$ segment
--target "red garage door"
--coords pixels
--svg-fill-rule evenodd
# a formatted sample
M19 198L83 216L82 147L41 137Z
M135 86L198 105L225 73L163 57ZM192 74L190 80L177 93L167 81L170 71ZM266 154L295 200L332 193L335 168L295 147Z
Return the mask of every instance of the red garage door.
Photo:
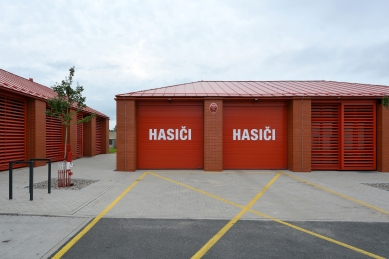
M8 169L9 161L21 160L25 160L25 100L6 96L0 95L0 171Z
M141 169L196 169L203 168L203 102L179 102L174 100L171 102L166 101L162 102L139 102L138 107L138 168Z
M224 102L223 107L223 169L283 169L287 168L287 148L286 150L287 139L286 134L287 130L286 103L282 102L261 102L257 103L253 101L249 102L245 101L237 102Z

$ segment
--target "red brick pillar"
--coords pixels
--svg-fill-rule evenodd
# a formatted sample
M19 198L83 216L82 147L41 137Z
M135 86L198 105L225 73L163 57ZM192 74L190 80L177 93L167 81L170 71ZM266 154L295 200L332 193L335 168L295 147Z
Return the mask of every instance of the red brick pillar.
M117 122L116 131L117 148L116 152L116 170L121 171L135 171L137 168L137 139L136 100L128 100L124 99L116 99L116 118Z
M223 107L223 100L214 100L205 100L204 103L204 171L223 171ZM216 103L217 107L216 112L210 110L212 104L214 108Z
M31 158L46 158L46 117L45 113L46 107L46 102L38 99L28 98L27 103L27 112L26 117L27 121L26 130L27 137L26 146L26 160L29 160ZM42 161L35 162L35 166L42 166L46 164L46 162Z
M109 154L109 119L107 118L102 118L102 150L102 154Z
M95 156L96 154L96 118L94 118L89 121L90 122L84 123L84 156Z
M289 101L288 110L288 169L294 172L311 172L311 100L309 99L301 98L299 99L294 99Z
M384 172L389 172L389 110L384 107L379 103L377 106L377 140L376 138L377 144L377 171Z
M76 114L72 114L72 119L71 124L70 124L68 129L69 131L68 140L68 144L72 145L71 146L72 158L74 161L77 157L77 126L76 122L77 120L77 116ZM72 113L76 111L72 110L71 110Z

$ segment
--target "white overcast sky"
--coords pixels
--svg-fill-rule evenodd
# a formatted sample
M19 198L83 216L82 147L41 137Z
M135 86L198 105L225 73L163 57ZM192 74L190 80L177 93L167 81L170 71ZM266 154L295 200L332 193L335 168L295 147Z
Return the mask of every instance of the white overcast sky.
M75 66L75 80L84 86L87 105L104 113L110 117L110 129L116 125L116 104L113 97L117 94L203 80L328 80L389 85L389 1L359 0L347 1L343 0L267 1L198 0L194 1L76 1L0 0L0 68L26 78L33 77L34 81L50 87L66 77L71 66Z

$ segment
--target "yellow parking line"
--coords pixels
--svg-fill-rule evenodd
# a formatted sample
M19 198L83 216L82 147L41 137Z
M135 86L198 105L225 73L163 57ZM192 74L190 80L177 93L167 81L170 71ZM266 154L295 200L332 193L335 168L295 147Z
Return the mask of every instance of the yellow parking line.
M337 192L331 190L316 184L312 183L308 181L286 173L282 173L285 175L289 177L297 180L312 186L330 193L341 197L357 203L369 208L373 209L382 213L389 215L389 212L380 208L374 206L364 202L356 199Z
M379 256L361 249L336 240L317 233L308 230L289 223L272 217L263 213L258 212L253 210L249 210L249 212L251 212L255 214L271 220L284 225L300 231L311 235L322 239L336 244L352 250L366 255L371 257L374 258L384 259L384 257Z
M60 258L74 245L94 226L97 222L115 206L132 188L142 179L146 176L147 172L145 172L133 183L124 191L109 205L96 217L80 232L72 239L59 251L51 258L55 259Z
M238 172L240 173L224 171L223 172L213 171L202 171L200 172L156 172L160 175L173 174L187 175L194 174L198 175L201 174L219 174L217 175L232 174L242 175L245 174L276 174L275 172L271 172L267 171L263 172L254 172L256 171L250 172ZM283 174L282 172L281 174Z
M213 237L194 255L193 254L192 259L197 259L201 258L211 249L213 245L217 243L224 234L242 217L255 203L266 191L277 179L280 175L280 173L279 173L247 204L241 211L240 213L239 213L231 220Z
M255 214L292 228L302 232L316 237L338 245L360 253L364 254L373 258L384 259L384 257L379 256L369 252L347 244L314 232L305 229L289 223L272 217L266 214L250 209L248 211ZM148 173L152 175L181 186L203 194L231 205L242 209L245 207L238 204L220 197L202 190L193 187L176 181L159 175L152 173Z

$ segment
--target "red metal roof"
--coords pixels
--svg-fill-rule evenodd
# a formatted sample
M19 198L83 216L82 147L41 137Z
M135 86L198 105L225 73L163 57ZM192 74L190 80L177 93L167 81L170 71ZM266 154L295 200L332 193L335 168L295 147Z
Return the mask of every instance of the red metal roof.
M24 95L35 98L39 98L47 100L57 95L51 88L45 86L16 75L6 71L0 68L0 89L4 89ZM86 107L83 111L90 113L94 113L102 117L108 118L108 116L89 107Z
M296 97L300 96L313 97L381 97L384 95L389 95L389 87L382 85L361 84L331 81L326 81L321 81L201 81L164 87L116 95L117 98L124 97L278 97Z

